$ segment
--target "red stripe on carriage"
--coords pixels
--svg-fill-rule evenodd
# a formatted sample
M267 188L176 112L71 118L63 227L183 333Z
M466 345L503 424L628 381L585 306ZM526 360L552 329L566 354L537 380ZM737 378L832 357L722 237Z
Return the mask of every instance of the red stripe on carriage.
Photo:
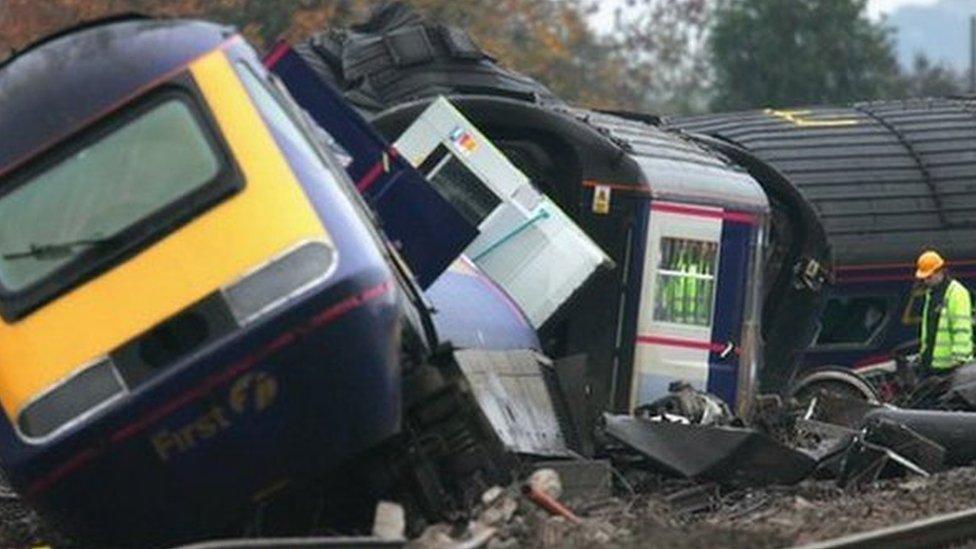
M754 225L758 223L758 219L756 215L745 212L729 211L718 209L711 209L678 204L662 202L652 202L650 206L651 210L705 218L720 219L727 221Z
M286 41L282 40L277 43L263 61L264 66L269 69L273 68L291 49L290 44Z
M360 180L356 182L356 187L359 192L363 193L377 181L381 175L388 172L390 168L390 161L397 157L397 152L395 148L391 147L381 156L380 160L375 163Z
M728 344L717 343L708 341L702 341L660 336L645 336L637 336L637 342L640 344L652 344L693 349L704 350L717 353L721 353L726 350ZM739 348L735 346L734 353L739 354Z

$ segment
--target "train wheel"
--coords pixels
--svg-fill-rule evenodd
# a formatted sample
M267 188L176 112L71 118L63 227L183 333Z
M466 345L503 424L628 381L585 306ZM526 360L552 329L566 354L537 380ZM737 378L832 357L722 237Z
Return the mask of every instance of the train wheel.
M838 367L818 368L806 374L795 384L792 395L799 404L802 410L809 410L812 414L809 418L830 423L851 426L858 424L866 411L875 407L880 401L879 396L869 382L851 370Z

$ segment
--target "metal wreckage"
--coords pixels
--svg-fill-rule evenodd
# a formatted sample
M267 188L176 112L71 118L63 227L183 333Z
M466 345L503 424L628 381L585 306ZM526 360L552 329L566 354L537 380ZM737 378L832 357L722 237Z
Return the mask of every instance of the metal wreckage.
M489 486L510 483L535 461L601 469L606 458L618 466L738 486L794 483L815 474L851 484L906 471L920 474L976 460L976 373L961 367L949 378L913 384L908 366L897 367L901 407L881 403L870 382L849 369L800 371L803 351L814 341L826 291L833 279L832 231L780 160L750 140L728 138L739 118L687 121L571 107L535 81L500 67L460 29L427 22L394 3L360 26L327 31L299 44L279 44L261 60L233 29L197 22L121 18L72 29L27 48L0 66L0 129L14 138L0 143L0 360L17 365L0 371L0 457L11 483L41 513L83 546L163 546L217 537L292 535L368 531L378 499L402 503L414 526L463 515ZM529 497L553 512L570 513L557 502L529 489ZM801 125L768 112L779 130Z

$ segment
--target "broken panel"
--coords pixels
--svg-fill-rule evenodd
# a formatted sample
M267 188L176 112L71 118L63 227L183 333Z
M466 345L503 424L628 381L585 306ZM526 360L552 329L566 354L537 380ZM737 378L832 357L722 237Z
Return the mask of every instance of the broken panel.
M457 110L445 98L438 98L396 141L396 149L424 174L438 193L453 204L467 221L478 226L480 233L464 253L511 295L536 327L540 327L584 285L600 267L610 264L610 259L554 202L536 190L526 176L521 172Z
M968 465L976 460L976 413L923 410L911 410L887 407L877 409L867 414L860 428L864 429L882 421L892 422L945 449L944 462L946 466L955 466Z
M943 469L946 451L944 447L904 425L881 417L867 421L847 451L842 461L838 481L841 486L853 485L858 486L872 482L876 479L899 475L906 471L917 475L928 476Z
M807 477L817 464L813 458L787 446L756 430L736 427L691 425L604 414L605 434L641 454L652 468L691 479L713 480L728 485L747 486L773 484L793 484Z
M455 358L470 385L479 405L507 449L513 452L534 455L567 457L572 455L567 447L555 401L551 395L545 369L552 365L545 357L534 351L528 350L499 351L489 352L472 349L456 351Z

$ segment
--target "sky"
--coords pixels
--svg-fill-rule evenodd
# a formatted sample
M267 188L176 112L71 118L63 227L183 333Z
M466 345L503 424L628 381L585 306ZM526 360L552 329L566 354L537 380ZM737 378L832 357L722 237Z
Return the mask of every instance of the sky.
M899 8L906 6L925 6L934 4L938 0L868 0L868 10L869 14L872 18L877 19L883 14L888 14L892 13ZM600 2L600 11L593 17L593 22L596 27L601 30L608 29L612 26L614 9L625 4L625 0L604 0Z
M869 0L868 5L868 12L872 18L877 18L883 13L891 13L903 6L923 6L935 4L937 0Z

